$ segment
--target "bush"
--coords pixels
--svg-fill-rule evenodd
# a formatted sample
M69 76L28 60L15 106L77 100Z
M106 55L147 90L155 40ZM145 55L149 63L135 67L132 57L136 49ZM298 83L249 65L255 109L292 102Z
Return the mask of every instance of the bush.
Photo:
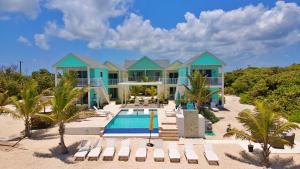
M45 129L51 127L53 124L51 121L40 118L41 117L34 116L31 120L31 128L34 130L41 129Z
M240 103L245 104L251 104L252 103L252 99L250 98L249 94L243 93L244 94L240 94Z
M209 120L213 123L215 123L219 121L219 118L215 116L216 115L212 112L206 109L205 108L203 115L205 118ZM200 112L199 114L201 114Z
M297 111L295 112L290 115L289 114L288 120L291 122L295 122L300 123L300 111Z

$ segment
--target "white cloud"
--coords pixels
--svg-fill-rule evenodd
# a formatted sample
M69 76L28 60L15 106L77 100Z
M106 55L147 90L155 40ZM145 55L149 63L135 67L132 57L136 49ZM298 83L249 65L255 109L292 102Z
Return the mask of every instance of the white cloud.
M0 14L11 13L19 13L23 14L28 17L32 19L35 19L40 11L39 0L0 0Z
M35 41L35 45L36 45L42 49L48 50L50 47L47 42L47 36L46 38L45 34L35 34L34 37Z
M49 36L53 36L69 40L83 40L88 42L87 46L91 48L98 48L102 47L126 49L127 50L138 51L144 54L148 54L159 57L178 58L190 57L203 51L208 50L222 57L249 56L269 51L275 48L278 48L300 42L300 7L294 3L286 3L283 1L278 1L273 8L268 8L260 4L256 6L248 6L229 11L223 11L221 9L201 12L198 16L189 12L184 15L185 19L182 23L177 23L176 27L171 29L165 29L153 26L150 20L143 19L143 17L133 13L127 15L127 8L130 1L126 1L116 0L112 1L96 0L89 0L84 3L78 0L68 1L50 0L46 6L50 9L55 9L61 11L63 15L63 24L59 25L54 22L50 22L46 25L43 34L43 38L34 38L39 40L43 39L46 47ZM119 16L127 16L123 23L114 28L109 25L110 19Z
M17 40L19 42L24 44L28 46L32 46L31 42L26 38L22 36L19 36Z

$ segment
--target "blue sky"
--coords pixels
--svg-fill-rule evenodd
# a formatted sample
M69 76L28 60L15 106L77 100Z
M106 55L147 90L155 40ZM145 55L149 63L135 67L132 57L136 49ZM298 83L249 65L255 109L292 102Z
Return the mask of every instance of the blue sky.
M71 52L95 58L103 62L108 60L121 65L125 59L134 59L145 55L155 58L166 58L172 61L179 59L183 61L191 57L207 50L213 53L227 63L226 71L247 66L283 66L300 62L300 1L283 1L267 0L263 1L251 0L165 0L114 0L110 1L104 0L68 0L64 1L56 0L17 0L13 1L7 0L0 0L0 65L18 64L19 59L23 61L24 71L28 73L41 68L52 70L52 65L62 57Z

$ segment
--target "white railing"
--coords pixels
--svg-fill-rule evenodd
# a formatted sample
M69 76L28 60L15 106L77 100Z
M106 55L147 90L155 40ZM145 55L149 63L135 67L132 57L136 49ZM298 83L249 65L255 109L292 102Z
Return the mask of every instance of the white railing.
M214 86L218 86L222 85L222 77L205 77L207 85ZM178 80L179 78L179 82L185 84L183 83L188 83L188 78L186 77L179 77Z
M109 85L117 85L119 83L119 79L109 79Z

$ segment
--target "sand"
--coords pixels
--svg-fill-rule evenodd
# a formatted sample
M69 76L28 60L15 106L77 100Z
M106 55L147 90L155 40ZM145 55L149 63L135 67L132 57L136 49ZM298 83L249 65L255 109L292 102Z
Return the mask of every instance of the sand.
M255 159L255 155L251 154L249 158L239 145L233 144L215 144L214 148L220 160L220 166L209 166L203 154L203 145L199 144L195 145L195 149L196 153L199 157L199 164L188 164L184 156L183 145L179 145L181 156L181 163L171 163L168 158L165 158L165 162L154 162L153 157L153 148L148 148L148 154L146 162L136 162L134 157L137 143L137 139L134 139L129 161L125 162L120 162L115 154L114 161L103 161L101 155L99 160L91 162L90 161L74 162L73 155L80 140L85 139L95 139L99 136L76 136L66 135L65 138L66 145L68 145L70 151L69 155L61 156L57 149L59 139L57 135L57 127L49 129L35 132L32 139L25 139L20 142L17 147L8 151L0 150L0 169L29 169L68 168L72 169L87 168L103 168L107 169L112 168L117 169L122 168L126 169L147 168L155 169L156 168L166 168L171 169L176 168L180 169L187 168L191 169L196 168L248 169L257 168L262 168ZM226 103L225 107L230 110L216 113L218 117L225 117L221 121L214 125L214 129L217 134L216 136L210 137L207 139L222 139L222 136L225 131L227 123L231 123L233 127L239 127L239 125L234 118L239 111L245 108L254 108L248 105L242 105L238 103L238 97L228 96L226 99ZM280 154L279 156L275 155L270 156L276 168L288 168L290 165L294 165L294 168L300 168L300 154ZM0 120L1 136L6 135L12 135L17 133L23 129L21 121L12 119L7 116L0 116ZM167 154L167 146L168 142L164 142L164 150L166 156ZM121 142L117 141L117 153ZM298 129L297 133L300 134Z

